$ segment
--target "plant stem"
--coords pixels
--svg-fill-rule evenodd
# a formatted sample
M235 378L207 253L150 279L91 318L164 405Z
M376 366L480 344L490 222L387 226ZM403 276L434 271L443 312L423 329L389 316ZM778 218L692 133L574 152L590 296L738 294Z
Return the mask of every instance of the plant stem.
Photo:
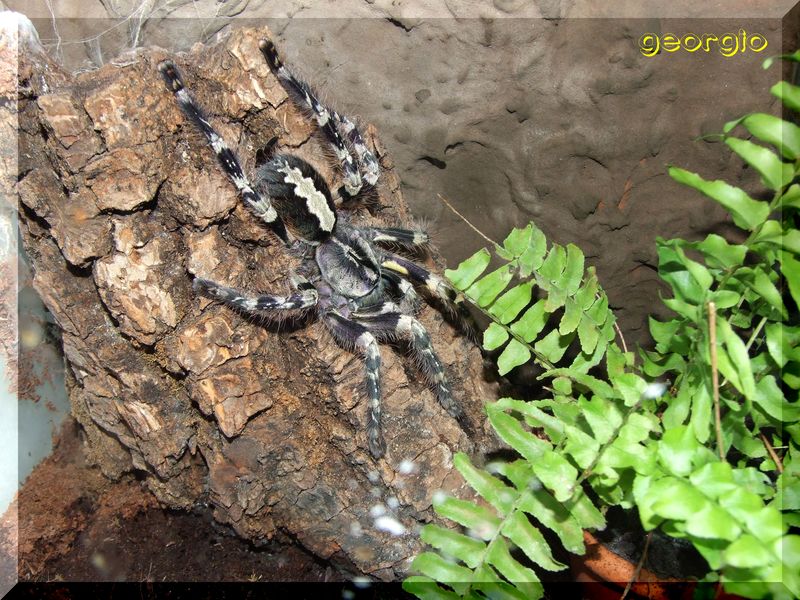
M613 325L615 329L617 334L619 337L623 348L623 352L627 354L628 350L627 346L626 341L622 332L616 321L615 321Z
M460 218L472 229L485 240L491 244L495 247L499 247L499 245L483 233L474 225L463 215L458 211L454 208L452 204L440 194L437 194L437 197L454 213Z
M547 358L545 355L534 349L533 345L527 342L519 335L513 331L506 325L501 325L506 332L518 342L529 350L529 351L539 362L546 370L552 370L556 368ZM490 320L494 321L495 317L485 309L473 301L473 306Z
M642 568L647 556L649 546L653 532L651 531L646 535L645 544L642 554L631 579L627 584L619 600L624 600L630 591L633 585L638 579Z
M756 327L753 331L745 346L745 350L749 351L756 338L768 320L767 317L762 317L762 318Z
M724 463L725 457L721 424L721 414L719 392L719 383L716 328L716 306L714 302L708 302L709 326L710 351L712 374L712 381L716 436L719 455L721 459Z
M767 438L763 433L759 433L760 438L766 449L776 466L776 468L779 473L783 473L784 469L780 458L777 454Z

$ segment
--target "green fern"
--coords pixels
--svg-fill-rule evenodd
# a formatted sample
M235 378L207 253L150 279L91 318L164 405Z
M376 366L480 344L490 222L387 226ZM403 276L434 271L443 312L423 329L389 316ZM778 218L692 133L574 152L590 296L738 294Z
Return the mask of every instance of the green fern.
M531 360L541 366L548 398L526 402L505 398L485 406L493 429L521 458L477 468L463 453L453 463L481 500L434 498L435 512L463 529L427 525L421 538L439 552L424 552L414 562L404 588L422 598L538 598L544 594L535 569L561 570L541 531L549 528L569 552L584 553L582 529L602 528L604 506L636 507L645 527L690 540L712 568L706 579L723 581L727 590L752 598L800 596L800 537L788 531L800 525L800 402L796 401L800 382L800 322L800 234L795 225L800 207L800 185L792 183L800 173L800 127L771 115L753 113L724 126L724 143L755 171L774 196L770 202L754 199L740 188L671 166L670 176L699 191L723 206L747 239L738 245L713 234L698 242L658 239L659 273L673 294L662 301L676 316L667 322L649 320L656 349L639 352L640 364L615 344L615 319L593 270L575 245L549 245L534 224L513 231L494 251L499 267L485 275L493 256L483 249L446 274L451 283L492 320L483 339L486 350L500 350L497 367L502 375ZM770 89L789 109L800 109L800 88L784 82ZM755 141L730 136L735 127L743 127ZM648 381L670 379L671 391Z
M600 476L620 479L614 465L603 463L601 471L588 472L608 445L631 453L638 441L622 418L630 411L623 396L616 396L608 384L585 373L608 353L612 366L628 360L614 344L614 318L592 268L584 269L584 256L575 245L547 247L543 233L531 223L525 229L515 229L495 252L504 265L482 277L492 259L488 251L482 250L446 274L455 287L494 320L484 335L484 346L491 351L505 346L497 361L502 374L532 359L545 367L557 393L550 401L522 402L507 398L487 406L488 417L498 435L524 458L510 463L494 463L492 472L475 467L464 453L456 456L453 464L484 502L479 504L453 498L434 498L435 512L465 528L468 535L431 524L422 528L422 539L440 552L419 555L411 567L421 575L409 577L404 588L422 598L447 597L480 597L539 598L543 592L538 576L524 561L549 571L566 568L555 560L540 529L552 530L566 549L579 554L584 552L582 529L602 528L606 524L601 513L584 492L581 479ZM562 360L571 343L578 345L575 359ZM572 388L582 388L586 394L571 402ZM525 558L515 556L511 549L519 548ZM436 581L447 585L453 592L437 586Z
M544 234L532 223L523 229L515 229L495 251L498 258L505 264L481 278L491 261L489 250L483 249L465 261L455 270L447 270L445 274L455 287L460 291L493 321L484 333L484 349L494 350L505 346L498 359L498 370L502 376L532 358L543 367L551 369L560 362L570 344L578 338L580 351L569 367L584 373L601 361L609 341L613 340L615 319L608 307L608 299L599 287L593 266L584 271L585 257L577 246L570 244L564 247L554 243L548 250ZM549 324L552 328L546 335L539 337ZM522 281L508 289L509 285L515 278ZM557 310L561 316L555 320Z

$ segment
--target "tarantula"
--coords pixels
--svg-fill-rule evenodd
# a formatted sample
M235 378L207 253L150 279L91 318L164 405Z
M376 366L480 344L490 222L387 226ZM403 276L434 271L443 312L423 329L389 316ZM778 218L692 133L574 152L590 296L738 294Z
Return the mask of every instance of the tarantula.
M369 408L367 435L370 453L378 459L386 452L381 429L380 354L378 342L405 338L443 409L465 425L465 415L454 399L443 367L422 324L414 316L420 304L415 284L452 309L456 294L441 278L415 263L384 248L387 244L421 248L430 240L426 233L417 229L354 227L336 207L330 185L310 163L291 154L276 154L256 170L252 181L246 176L234 152L218 134L188 91L173 61L159 63L159 71L186 118L202 133L220 164L246 204L288 248L301 248L302 266L290 276L294 292L287 297L269 294L257 295L223 286L198 276L192 284L196 292L250 314L312 309L342 347L364 354ZM310 86L293 75L282 62L272 41L261 39L259 47L267 63L294 102L310 112L329 143L341 167L343 184L336 193L345 207L354 204L379 182L380 165L353 121L323 104Z

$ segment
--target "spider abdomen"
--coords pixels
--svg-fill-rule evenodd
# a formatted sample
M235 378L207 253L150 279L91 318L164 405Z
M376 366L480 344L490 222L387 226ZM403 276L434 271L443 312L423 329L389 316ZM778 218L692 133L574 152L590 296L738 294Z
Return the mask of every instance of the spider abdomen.
M328 239L335 228L337 217L332 197L328 185L316 169L298 156L279 154L257 169L255 185L271 199L285 223L296 235L309 242L318 243Z

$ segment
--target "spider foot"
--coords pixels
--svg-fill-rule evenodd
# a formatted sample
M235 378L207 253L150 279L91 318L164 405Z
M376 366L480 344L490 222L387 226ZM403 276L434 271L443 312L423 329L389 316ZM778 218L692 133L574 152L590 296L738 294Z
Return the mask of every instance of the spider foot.
M158 64L158 69L164 80L168 89L172 92L176 93L185 88L179 72L173 61L165 60Z
M276 71L283 67L283 64L279 57L277 50L273 42L267 39L261 39L259 42L259 48L268 64L272 69Z

